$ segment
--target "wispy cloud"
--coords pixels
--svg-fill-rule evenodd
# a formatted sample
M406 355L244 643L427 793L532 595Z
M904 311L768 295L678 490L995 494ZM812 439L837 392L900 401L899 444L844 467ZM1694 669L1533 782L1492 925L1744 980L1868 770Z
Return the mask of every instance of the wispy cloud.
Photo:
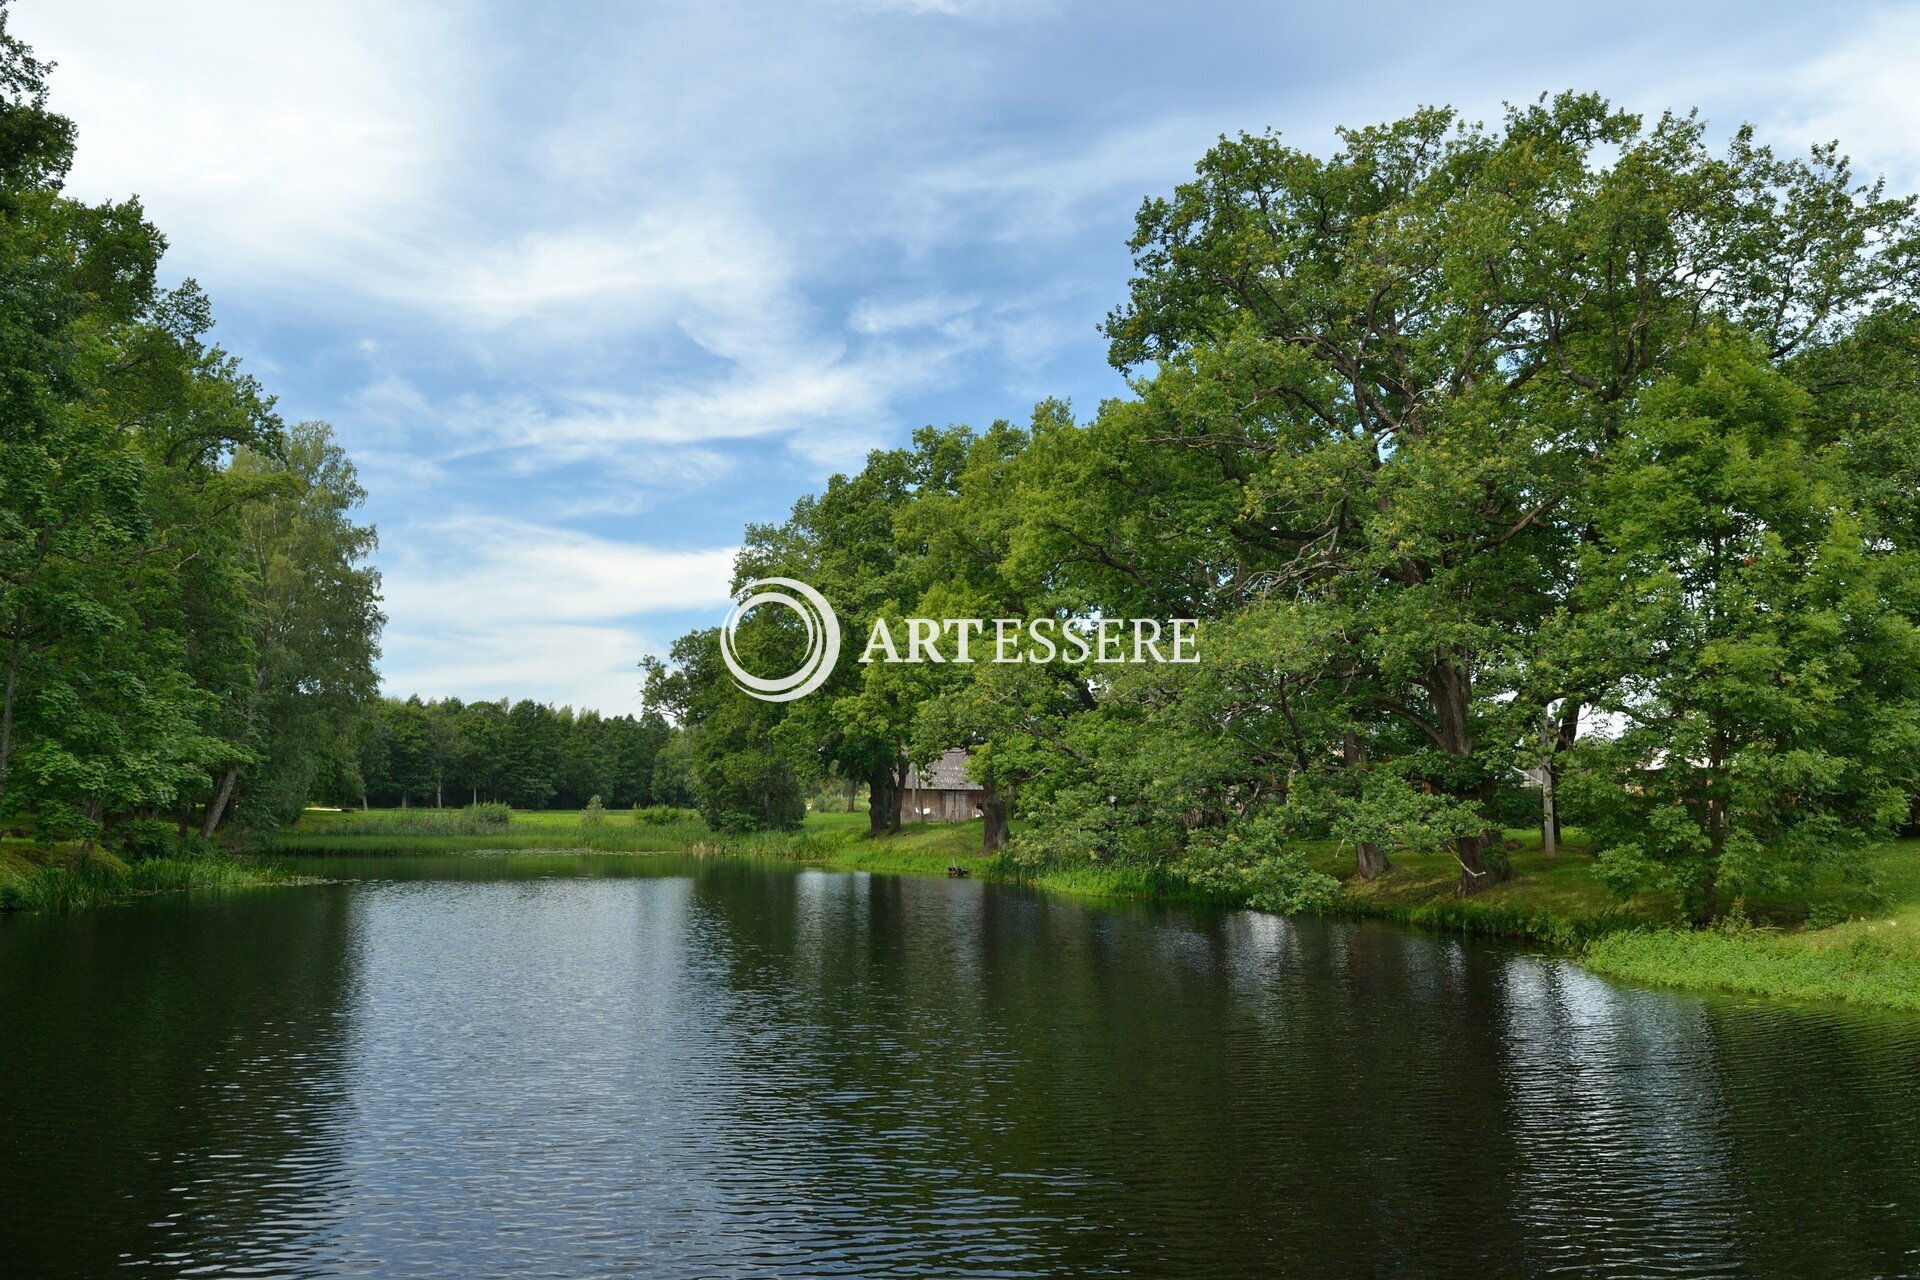
M561 621L600 620L725 602L735 548L675 550L618 541L508 518L468 515L413 527L421 543L437 542L430 560L424 546L386 571L387 596L413 620L426 624L461 623L482 614Z
M65 0L21 9L18 28L59 64L53 83L56 106L76 119L81 139L72 188L93 198L136 194L189 259L254 270L267 263L275 273L337 270L343 262L390 252L389 239L419 233L436 205L462 99L464 34L455 14L434 4L399 6L368 0L321 5L261 5L243 0L204 0L196 4L132 5L95 0Z
M725 610L735 548L672 549L591 536L570 530L498 517L467 515L410 527L408 543L386 570L384 588L391 620L383 665L387 685L392 691L467 697L525 696L617 711L635 709L641 657L662 650L671 637L647 626L648 617L702 610Z
M862 298L854 305L848 319L848 328L857 333L869 335L887 334L904 330L933 329L950 334L954 334L960 321L980 305L977 297L954 297L940 292L926 295L890 299Z
M1884 174L1901 191L1911 192L1920 182L1920 13L1909 9L1882 12L1858 29L1843 30L1834 46L1817 54L1789 76L1771 114L1776 128L1807 146L1837 140L1861 165L1866 180Z

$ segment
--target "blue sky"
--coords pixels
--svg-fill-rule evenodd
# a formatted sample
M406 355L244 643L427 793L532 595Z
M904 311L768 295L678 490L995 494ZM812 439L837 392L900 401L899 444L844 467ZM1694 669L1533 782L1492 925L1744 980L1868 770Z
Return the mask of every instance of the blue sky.
M637 659L724 615L731 552L746 521L780 519L795 497L922 424L1023 419L1037 398L1064 395L1083 413L1124 390L1095 327L1124 294L1131 217L1143 196L1171 189L1218 134L1275 127L1296 145L1327 150L1334 125L1391 119L1422 103L1449 103L1480 119L1545 90L1594 89L1635 110L1699 107L1720 133L1747 119L1783 148L1838 137L1861 169L1906 192L1920 186L1920 7L1877 5L1186 5L983 0L490 4L18 0L14 29L59 65L53 100L82 130L72 190L91 198L138 193L171 241L169 273L197 278L214 297L220 340L275 392L288 419L328 418L360 465L381 537L389 621L382 670L389 692L535 698L616 712L638 710Z

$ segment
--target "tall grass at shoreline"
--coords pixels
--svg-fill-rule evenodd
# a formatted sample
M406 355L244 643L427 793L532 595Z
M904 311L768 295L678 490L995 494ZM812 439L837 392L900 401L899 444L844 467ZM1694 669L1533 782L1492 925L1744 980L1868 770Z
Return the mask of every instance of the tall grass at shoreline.
M63 912L149 894L192 889L238 889L303 882L305 878L296 870L283 865L224 855L156 858L127 863L107 853L10 842L4 865L0 865L0 911Z

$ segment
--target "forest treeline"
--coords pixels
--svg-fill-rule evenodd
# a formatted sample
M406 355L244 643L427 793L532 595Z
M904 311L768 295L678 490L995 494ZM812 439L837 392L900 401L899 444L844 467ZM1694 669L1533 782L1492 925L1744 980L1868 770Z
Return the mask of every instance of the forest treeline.
M1329 889L1289 847L1301 835L1341 840L1361 877L1379 874L1398 848L1451 850L1468 894L1509 874L1500 831L1520 806L1579 825L1617 889L1656 892L1702 920L1753 894L1849 867L1866 841L1911 818L1920 753L1920 233L1913 201L1856 179L1836 145L1789 159L1740 130L1718 147L1692 114L1646 121L1592 96L1565 95L1510 109L1493 128L1438 110L1342 133L1335 153L1315 156L1266 133L1221 140L1189 181L1139 210L1131 287L1103 329L1133 391L1079 420L1064 403L1041 403L1027 423L925 430L798 502L785 522L748 528L735 578L797 577L824 592L852 640L821 691L784 704L744 697L722 667L714 630L691 632L648 671L648 702L686 727L689 771L701 809L716 827L788 826L822 774L869 785L876 831L894 824L906 766L963 743L986 793L988 847L1004 842L1009 805L1019 807L1023 857L1168 865L1284 906ZM1197 665L859 663L874 619L906 618L1200 618ZM737 649L764 676L795 670L806 644L792 613L760 607L740 624Z
M582 809L597 796L605 807L688 806L693 801L682 736L658 714L609 716L522 700L464 702L454 698L433 700L385 698L360 731L356 760L364 792L351 800L383 806L451 806L493 802L520 808Z
M375 696L380 613L372 529L355 521L364 496L352 465L323 423L284 424L267 392L212 340L209 301L191 280L169 290L158 281L165 241L135 200L90 204L62 194L76 141L72 122L46 108L46 66L8 32L0 4L0 662L0 827L49 839L105 840L140 853L211 835L225 822L290 820L312 795L358 794L359 727Z

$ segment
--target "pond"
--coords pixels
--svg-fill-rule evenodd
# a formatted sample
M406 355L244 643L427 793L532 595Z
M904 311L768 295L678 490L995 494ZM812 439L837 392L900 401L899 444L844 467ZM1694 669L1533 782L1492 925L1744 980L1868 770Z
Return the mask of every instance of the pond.
M1250 913L1088 905L977 882L884 877L675 856L481 856L314 861L335 884L161 897L60 917L0 916L0 1271L19 1276L185 1275L517 1277L803 1275L1862 1275L1920 1273L1920 1018L1616 987L1559 958L1392 929Z

